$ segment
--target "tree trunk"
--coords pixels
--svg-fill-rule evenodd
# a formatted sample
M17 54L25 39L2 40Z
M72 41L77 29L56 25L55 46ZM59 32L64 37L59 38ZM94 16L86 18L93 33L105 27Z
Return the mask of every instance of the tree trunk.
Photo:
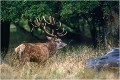
M97 46L97 33L95 23L95 18L93 16L92 23L93 25L91 26L93 26L91 30L91 34L93 43L94 48L98 47Z
M9 45L9 41L10 31L10 21L1 21L1 47L2 57L3 59L6 55L8 50Z
M102 4L96 8L92 11L93 13L93 15L92 16L94 21L93 22L94 27L93 25L93 27L94 31L96 31L95 28L98 28L94 26L97 25L95 26L99 25L98 26L99 31L98 29L98 35L96 35L96 33L97 32L93 32L93 36L97 36L95 37L96 39L97 37L96 42L98 41L99 44L98 45L99 47L104 48L105 48L105 22L103 18ZM96 24L95 25L95 23L96 23Z

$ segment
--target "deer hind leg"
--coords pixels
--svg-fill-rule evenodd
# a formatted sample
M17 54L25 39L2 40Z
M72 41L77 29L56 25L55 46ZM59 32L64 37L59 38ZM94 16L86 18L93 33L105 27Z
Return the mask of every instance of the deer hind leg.
M24 52L19 52L18 56L19 58L19 66L18 66L20 70L20 78L24 77L25 72L26 70L25 69L25 65L27 62L27 57Z
M21 70L23 68L26 62L25 57L23 52L19 52L18 56L19 58L19 66L18 66Z
M20 61L21 64L20 65L22 68L20 76L23 77L24 74L28 74L24 77L29 77L31 74L31 67L29 61L30 63L29 59L30 58L28 58L24 56L23 55L21 62ZM26 70L26 64L28 68Z
M19 66L17 67L22 68L25 64L25 56L24 49L25 51L25 46L26 45L23 44L19 45L16 49L15 47L15 51L18 55L17 56L19 60Z
M27 71L27 75L30 79L32 72L31 66L29 61L27 61L28 70Z
M21 79L23 76L24 78L23 74L24 76L25 70L26 58L22 56L21 57L23 58L19 59L19 64L20 62L19 67L21 69L20 74Z

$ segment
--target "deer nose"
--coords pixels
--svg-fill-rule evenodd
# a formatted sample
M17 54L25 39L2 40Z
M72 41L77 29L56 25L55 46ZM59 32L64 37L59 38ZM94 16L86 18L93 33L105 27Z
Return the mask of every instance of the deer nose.
M67 45L66 43L63 43L63 47Z

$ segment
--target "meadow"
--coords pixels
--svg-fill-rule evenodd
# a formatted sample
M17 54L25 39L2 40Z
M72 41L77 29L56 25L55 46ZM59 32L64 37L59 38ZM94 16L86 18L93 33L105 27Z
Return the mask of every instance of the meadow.
M78 79L118 79L118 76L112 71L107 70L103 70L99 72L98 72L94 70L85 68L84 64L85 64L86 59L87 59L98 56L105 54L107 51L99 48L97 49L92 49L94 48L90 45L80 44L72 44L72 41L68 43L68 45L64 48L60 50L57 51L53 56L48 59L44 65L38 65L37 63L31 62L30 64L32 68L32 69L30 72L29 70L27 65L26 65L24 70L21 70L17 68L17 67L19 63L17 58L16 57L16 53L14 52L14 48L18 46L20 44L26 42L36 42L30 39L32 38L30 36L25 34L20 31L17 31L15 25L11 24L10 42L8 54L7 54L5 59L12 68L6 68L10 70L11 71L5 71L1 73L1 78L21 79L34 79L32 80L39 79L73 79L71 80ZM65 41L67 42L66 39ZM26 24L25 26L27 26Z

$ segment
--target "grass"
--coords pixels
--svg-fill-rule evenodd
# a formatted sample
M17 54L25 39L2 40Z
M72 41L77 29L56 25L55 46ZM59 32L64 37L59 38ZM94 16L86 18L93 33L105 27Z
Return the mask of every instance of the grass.
M18 59L16 59L16 55L14 51L14 48L20 44L24 42L30 42L29 38L30 37L21 32L15 30L17 29L15 27L12 23L11 27L10 42L9 50L8 53L6 57L6 60L11 67L9 69L9 65L8 67L4 67L4 64L2 68L1 67L2 73L2 78L6 78L19 79L34 79L32 80L39 79L118 79L118 77L116 77L116 74L110 71L105 71L97 72L93 70L85 68L84 64L85 60L89 58L94 57L101 55L102 55L107 51L95 50L90 46L82 45L69 45L65 48L57 51L54 55L47 60L45 65L39 65L36 63L30 62L32 63L30 63L32 67L32 71L29 71L29 69L27 65L26 65L24 70L19 70L17 67L18 63ZM14 74L11 76L9 75ZM8 70L5 70L6 69Z

